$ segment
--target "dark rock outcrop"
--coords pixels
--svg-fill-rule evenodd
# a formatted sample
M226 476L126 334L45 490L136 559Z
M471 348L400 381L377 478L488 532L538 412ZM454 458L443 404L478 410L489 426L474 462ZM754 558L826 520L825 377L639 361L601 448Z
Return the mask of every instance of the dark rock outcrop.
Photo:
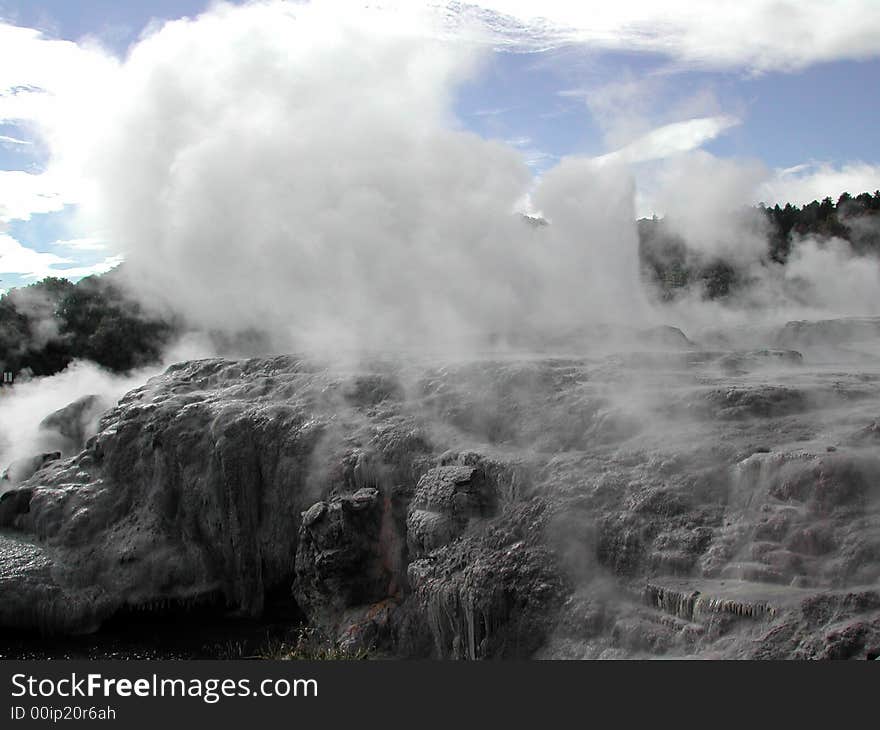
M421 557L451 542L463 533L471 519L491 517L496 513L498 500L490 483L480 469L470 466L453 465L437 467L427 472L418 483L407 517L407 538L410 556Z
M408 578L413 592L410 611L418 616L416 627L399 638L400 645L415 650L425 646L428 634L436 657L457 659L528 657L541 646L551 631L559 607L571 589L559 568L557 555L542 542L547 508L540 502L528 502L513 509L504 522L478 534L472 534L412 562L409 567Z
M311 616L333 617L350 607L371 604L402 593L401 579L403 567L405 540L393 512L391 495L383 495L375 488L364 487L352 494L339 496L314 504L303 514L296 554L296 570L295 593L300 606Z

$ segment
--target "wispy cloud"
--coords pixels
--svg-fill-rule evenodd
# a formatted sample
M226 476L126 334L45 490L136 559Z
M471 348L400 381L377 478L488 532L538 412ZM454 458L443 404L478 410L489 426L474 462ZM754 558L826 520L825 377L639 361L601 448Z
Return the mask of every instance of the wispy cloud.
M44 274L33 275L28 278L39 278L42 276L55 276L75 280L91 275L104 273L114 268L123 262L124 257L118 255L104 258L100 261L93 264L53 268Z
M760 187L757 192L757 199L770 205L788 202L795 204L804 204L830 196L835 200L842 192L848 192L854 195L864 192L872 192L880 188L880 165L858 161L837 165L827 162L813 161L788 168L776 170L774 176Z
M100 251L107 250L108 246L105 240L96 237L87 237L83 238L62 240L57 240L52 243L52 247L69 249L77 251Z
M62 210L65 205L77 202L76 184L52 173L35 174L17 170L0 170L0 222L8 222L14 220L29 220L32 214L56 212Z
M797 3L783 3L776 0L743 0L721 3L703 3L696 13L690 0L621 0L611 3L574 3L569 0L477 0L467 3L435 3L443 8L448 21L469 29L480 28L485 38L499 47L522 50L541 50L579 43L597 48L658 53L684 65L713 68L742 68L757 72L799 69L815 63L846 59L862 59L880 56L880 17L875 0L802 0Z
M557 95L564 98L569 98L584 99L590 94L590 90L583 88L571 88L567 89L561 89L556 92Z
M559 160L558 156L540 149L536 147L532 138L528 136L520 136L505 140L505 144L519 149L526 164L535 172L541 172Z
M61 257L52 253L40 253L24 246L17 240L10 235L0 233L0 273L7 274L18 274L28 276L45 276L55 266L73 263L72 259Z
M615 162L631 164L666 158L673 155L697 149L707 142L715 138L726 130L740 123L738 119L728 116L720 115L712 117L695 118L662 126L636 139L622 148L597 158L596 161L603 163Z
M123 261L119 255L106 257L100 261L84 265L79 263L73 258L60 256L54 253L36 251L23 245L16 238L4 233L0 233L0 274L15 274L27 279L38 279L48 276L55 276L76 279L93 274L108 271Z
M535 148L523 149L523 157L527 165L535 172L542 172L559 161L559 157L551 153Z
M9 136L4 135L0 135L0 144L4 145L25 146L33 144L30 141L24 140Z
M479 109L469 113L473 116L482 117L490 116L488 117L503 115L513 110L513 107L498 107L496 108L491 108Z

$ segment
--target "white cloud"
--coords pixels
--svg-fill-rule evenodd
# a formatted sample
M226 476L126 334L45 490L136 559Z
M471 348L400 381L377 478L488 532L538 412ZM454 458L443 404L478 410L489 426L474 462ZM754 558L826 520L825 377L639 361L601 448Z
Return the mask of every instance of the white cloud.
M471 116L484 117L491 117L503 115L513 110L513 107L499 107L497 108L489 108L481 109L471 112Z
M611 74L611 82L605 76L601 82L578 89L569 89L559 94L565 97L581 99L603 133L606 149L612 150L626 146L635 140L665 125L689 122L690 127L671 128L660 134L681 135L702 133L712 136L735 124L742 115L725 112L709 83L702 84L695 90L691 87L682 95L683 87L673 83L670 74L635 74L626 67Z
M774 176L759 188L756 195L757 199L770 205L790 203L802 205L829 196L834 200L843 192L848 192L855 196L863 192L873 192L880 188L880 166L863 162L852 162L837 166L827 162L810 162L789 168L776 170Z
M770 0L701 3L697 8L691 0L619 0L609 3L577 3L566 0L477 0L467 3L440 3L454 22L466 28L482 30L485 38L502 47L539 50L578 42L599 48L659 53L684 64L713 68L742 68L755 71L794 70L814 63L845 59L864 59L880 55L880 17L875 0L800 0L796 3Z
M0 22L0 123L26 128L27 133L20 135L29 140L34 134L51 144L58 142L59 135L71 142L89 121L92 113L107 103L107 96L111 91L109 85L119 61L91 41L74 42L49 38L37 30ZM52 151L57 155L64 151L59 148ZM43 212L42 206L32 212Z
M93 45L48 38L39 31L0 22L0 123L24 130L17 136L0 136L1 143L22 145L35 136L50 145L53 155L49 169L39 175L14 169L0 171L0 222L29 219L32 214L56 212L68 204L78 202L86 190L75 163L65 165L65 159L71 152L76 158L76 139L87 132L91 114L107 103L108 83L118 63L115 58Z
M8 234L0 233L0 274L16 274L28 279L40 279L47 276L55 276L75 279L97 273L102 273L113 268L123 261L121 256L106 257L101 261L87 265L77 265L74 259L47 252L38 252L25 246Z
M33 94L57 94L75 88L90 88L116 64L113 58L97 46L47 38L39 30L16 26L0 22L0 119L16 119L15 112L10 113L5 105L16 98L24 99Z
M17 274L29 277L37 277L46 276L53 266L73 263L71 259L58 256L52 253L40 253L24 246L10 235L0 233L0 274Z
M817 62L846 58L868 58L880 54L880 19L875 0L840 2L809 0L790 4L772 0L744 0L734 3L709 3L694 12L692 3L676 0L663 3L623 0L613 3L573 3L568 0L478 0L474 2L387 0L364 7L360 0L339 0L323 3L330 12L357 12L362 29L368 34L454 37L460 41L528 51L576 42L594 48L654 52L684 64L758 71L799 68ZM91 193L79 175L82 167L79 140L91 134L91 127L118 94L121 61L93 42L76 43L50 38L36 30L0 23L0 122L34 124L39 137L49 144L52 154L50 175L37 179L0 179L0 220L28 217L31 213L50 212ZM618 152L626 159L640 160L695 148L730 125L729 116L706 116L653 131ZM616 131L609 141L616 146L644 130L644 125L630 125ZM526 152L530 166L543 167L554 158L537 149ZM473 113L478 116L495 116L510 109L489 108ZM1 142L16 145L31 136L12 134ZM274 3L264 3L254 10L268 16ZM175 34L185 32L184 22L169 24Z
M0 170L0 222L8 222L14 220L28 220L32 214L56 212L62 210L65 205L77 202L76 183L54 173L33 174L17 170Z
M81 238L64 240L57 240L52 243L52 247L70 249L78 251L100 251L107 250L108 246L107 242L100 238L96 237L85 237Z
M32 275L34 279L43 276L52 276L61 277L73 280L96 274L104 273L116 267L124 261L124 257L117 255L108 257L92 264L85 265L71 266L63 268L53 268L43 274Z
M654 130L636 139L624 147L595 159L599 162L632 164L667 158L671 156L696 149L731 127L741 123L737 119L724 115L697 118L665 125Z
M522 157L526 164L537 174L558 162L560 157L536 148L527 148L522 150Z
M527 136L521 136L505 140L505 144L519 149L526 164L535 172L540 172L548 167L559 159L556 155L542 150L535 146L533 140Z
M830 196L835 202L843 191L855 195L880 189L880 166L863 162L853 162L838 166L825 162L810 162L784 169L770 170L756 161L720 159L699 150L679 157L673 156L668 161L645 165L637 170L639 189L637 195L637 210L640 216L673 214L678 216L693 208L707 206L706 195L716 202L707 207L716 208L723 202L733 207L753 205L762 202L768 205L791 203L799 206Z
M26 122L40 121L51 122L54 113L53 98L51 94L45 90L33 88L0 88L0 123L11 124Z
M0 135L0 144L7 145L13 145L17 146L26 145L31 145L32 143L28 141L5 135Z

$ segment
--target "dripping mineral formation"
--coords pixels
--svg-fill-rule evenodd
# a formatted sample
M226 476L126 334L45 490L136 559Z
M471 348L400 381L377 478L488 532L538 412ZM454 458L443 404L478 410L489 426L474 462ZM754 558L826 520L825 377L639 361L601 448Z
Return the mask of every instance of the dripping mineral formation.
M238 615L260 616L272 595L293 599L309 623L333 634L344 646L374 648L401 657L470 658L525 657L602 658L665 656L788 658L866 658L880 651L880 339L876 320L797 322L757 335L744 350L718 349L719 337L687 336L668 328L598 351L586 345L582 354L376 360L345 370L295 356L233 361L218 359L181 363L120 399L78 453L37 456L20 482L7 481L0 502L0 624L65 634L99 630L103 622L132 610L173 612L198 602Z

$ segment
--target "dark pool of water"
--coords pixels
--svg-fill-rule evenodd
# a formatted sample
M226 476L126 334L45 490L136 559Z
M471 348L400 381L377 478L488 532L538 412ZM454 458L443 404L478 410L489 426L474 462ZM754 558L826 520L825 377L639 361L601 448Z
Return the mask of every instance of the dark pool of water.
M300 626L299 622L287 617L253 620L215 616L130 616L109 620L97 633L78 636L45 636L30 632L0 631L0 659L237 659L264 656L283 642L294 641Z

